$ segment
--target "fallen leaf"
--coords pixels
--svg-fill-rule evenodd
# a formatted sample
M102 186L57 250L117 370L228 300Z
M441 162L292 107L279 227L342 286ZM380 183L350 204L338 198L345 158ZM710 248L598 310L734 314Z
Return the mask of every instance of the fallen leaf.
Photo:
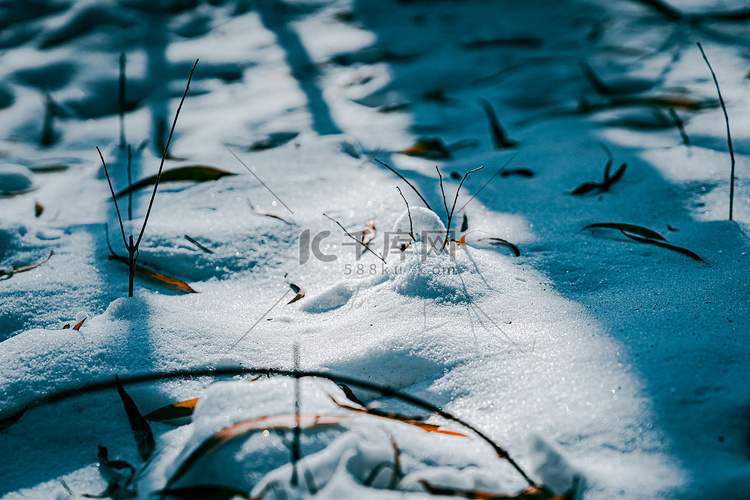
M264 211L258 208L251 203L248 198L248 203L253 213L263 216L274 218L283 222L289 225L295 225L295 222L285 218L277 214Z
M277 132L269 134L268 136L253 143L247 147L247 151L261 151L277 147L287 143L296 138L299 134L298 132L290 131L288 132Z
M35 217L40 217L44 211L44 206L39 203L40 202L35 202Z
M101 465L109 468L115 470L129 470L131 473L131 475L135 474L136 468L124 460L110 460L108 454L108 449L103 446L98 446L98 452L97 457Z
M6 429L18 421L23 415L28 408L28 406L22 409L18 412L8 417L0 419L0 432Z
M516 47L537 48L542 46L543 42L542 38L530 37L503 37L501 38L483 39L464 42L462 44L462 49L488 49L502 47Z
M596 189L601 189L602 184L594 182L585 182L569 193L572 195L583 195L588 193Z
M468 223L468 219L466 214L463 214L463 218L462 223L460 230L462 233L467 231L469 227Z
M161 421L187 417L192 415L199 398L194 398L187 400L178 402L167 405L151 412L145 415L144 418L151 421Z
M479 239L476 241L482 241L486 239L492 244L497 245L503 245L509 247L514 253L518 258L521 254L520 251L516 245L506 240L499 238L492 237Z
M9 271L4 270L0 268L0 277L4 276L8 276L8 278L15 274L28 271L36 268L42 265L48 261L54 253L52 249L49 255L42 261L36 264L13 269Z
M135 270L145 276L171 288L190 293L198 293L186 283L178 279L170 277L147 268L138 264L135 265ZM128 258L117 255L110 255L108 259L114 260L128 264Z
M347 398L348 399L356 404L361 405L359 406L365 407L366 405L360 400L359 400L350 387L345 384L341 383L336 383L342 390Z
M666 241L659 233L643 227L635 225L623 223L596 223L588 225L581 229L581 231L588 229L601 228L613 229L627 232L647 238Z
M73 326L72 330L77 331L79 331L83 324L87 318L83 318L83 319L74 326Z
M452 154L439 138L420 138L416 144L400 152L405 155L422 157L432 159L448 159L452 158Z
M509 139L506 133L500 124L495 112L490 103L486 99L480 98L479 101L487 117L490 124L490 128L494 146L497 149L512 148L518 145L518 142Z
M500 175L506 178L512 176L516 176L528 178L534 178L534 173L531 169L520 167L522 168L518 168L503 170Z
M305 296L305 291L300 287L299 286L292 283L289 283L290 288L295 292L296 296L287 303L290 304L297 301L301 299Z
M132 430L134 435L139 452L143 460L147 461L154 449L155 443L152 431L148 423L141 414L133 400L124 389L120 382L119 377L115 376L117 391L123 403Z
M66 324L62 327L63 330L67 329L70 329L71 327L72 326L68 323Z
M362 231L362 237L361 242L363 247L365 247L374 239L376 232L375 224L373 220L366 222L364 229Z
M701 262L705 262L702 258L693 252L687 249L670 244L662 241L654 240L646 238L642 238L629 234L625 231L621 231L623 235L635 241L643 243L650 244L675 251L683 254L693 259Z
M197 166L186 166L164 171L163 170L159 183L179 181L193 181L202 182L216 180L226 176L236 175L237 174L212 167L196 165ZM124 195L155 183L157 179L157 175L153 175L136 182L116 194L116 199Z

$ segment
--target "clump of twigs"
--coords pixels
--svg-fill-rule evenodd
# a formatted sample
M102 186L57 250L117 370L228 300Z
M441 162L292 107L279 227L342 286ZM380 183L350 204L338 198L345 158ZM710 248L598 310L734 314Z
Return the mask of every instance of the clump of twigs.
M729 151L731 159L730 184L729 207L729 220L733 221L733 204L734 190L735 168L735 162L728 115L716 76L704 51L699 41L697 45L711 73L725 118L727 133L727 139Z
M136 240L132 234L126 239L124 226L114 190L103 155L98 147L96 148L99 154L105 173L117 214L123 240L126 249L128 253L129 281L129 289L128 296L132 298L134 290L134 277L136 270L136 264L138 256L138 249L143 237L153 205L166 158L168 153L168 149L171 142L178 117L187 94L194 71L198 63L197 59L191 70L185 90L178 106L166 144L163 150L162 156L158 172L143 224L138 234Z
M436 166L442 195L447 218L446 230L446 234L444 239L443 248L451 241L450 234L452 220L455 212L455 208L461 188L468 176L472 173L484 168L484 166L479 167L469 171L464 174L458 187L450 210L448 209L442 176L438 166ZM434 212L430 205L417 188L395 169L389 165L375 158L376 162L386 167L407 183L423 202L427 208ZM411 215L407 202L407 210L411 224ZM413 229L412 227L410 235L414 241ZM402 197L404 196L399 189Z
M623 163L613 175L610 175L611 168L613 164L614 160L613 156L609 148L605 144L600 144L608 157L608 160L605 166L603 180L601 183L597 182L585 182L573 190L570 194L579 196L594 192L600 193L605 192L609 192L612 185L619 181L622 177L627 167L627 163Z
M455 211L455 207L457 202L460 191L467 177L472 173L480 170L484 168L484 165L477 168L469 171L465 173L456 191L455 196L450 211L448 211L442 180L442 175L439 176L439 179L443 196L444 205L447 216L446 234L443 246L444 248L450 241L452 219Z

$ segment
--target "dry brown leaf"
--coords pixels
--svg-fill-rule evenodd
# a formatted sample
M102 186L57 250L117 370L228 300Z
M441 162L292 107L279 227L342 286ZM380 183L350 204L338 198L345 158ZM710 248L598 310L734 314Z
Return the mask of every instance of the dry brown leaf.
M39 203L40 202L35 202L35 217L40 217L44 211L44 206Z
M135 266L135 270L143 275L171 288L190 293L198 293L183 281L165 275L136 264ZM128 264L128 258L117 255L109 255L110 260L116 260Z
M374 220L366 222L364 229L362 231L362 238L361 242L363 247L365 247L374 239L376 231Z
M248 203L251 208L252 212L258 215L274 218L283 222L290 225L295 225L294 221L287 219L277 214L264 211L254 206L248 199Z
M295 284L291 283L289 283L290 288L294 291L296 295L293 299L288 302L288 304L290 304L297 301L301 299L305 296L305 291L299 286Z
M192 415L199 398L195 398L178 402L167 405L151 412L145 415L144 418L151 421L157 421L168 420L186 417Z
M176 181L193 181L202 182L216 180L222 177L227 176L238 175L237 174L212 167L199 165L179 167L174 169L163 171L160 178L156 175L153 175L136 182L116 194L117 198L147 186L154 184L158 178L160 183Z
M74 326L73 326L72 330L77 331L79 331L83 324L87 318L83 318L83 319Z
M452 154L439 138L422 138L414 145L400 152L405 155L422 157L432 159L448 159L452 158Z
M477 242L485 240L484 239L488 240L491 244L498 245L503 245L509 247L514 253L517 257L521 255L520 251L516 245L506 240L499 238L492 237L488 238L477 239Z
M21 272L25 272L36 268L42 265L48 261L54 253L52 249L49 255L42 261L36 264L13 269L10 271L0 270L0 277L5 276L11 277L13 275Z
M137 446L139 453L144 461L147 461L155 447L155 443L152 431L148 423L141 414L136 404L125 390L120 382L119 377L115 376L116 385L117 391L121 399L127 415Z

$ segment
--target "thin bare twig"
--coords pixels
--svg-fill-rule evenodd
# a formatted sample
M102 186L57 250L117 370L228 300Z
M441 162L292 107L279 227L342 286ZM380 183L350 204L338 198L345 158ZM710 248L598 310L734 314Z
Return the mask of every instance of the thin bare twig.
M119 208L112 184L105 161L101 152L97 145L96 149L99 153L111 193L118 217L119 223L121 230L123 241L126 248L128 248L128 244L126 236L125 237L124 227Z
M460 213L470 202L474 200L485 187L510 164L521 152L518 152L513 155L501 168L497 170L489 180L477 191L475 193L458 211Z
M448 211L446 195L445 194L443 181L441 172L440 171L438 166L436 166L436 169L439 176L439 182L440 186L445 209L447 218L449 215L449 211Z
M674 122L676 127L677 127L681 137L684 145L690 147L690 141L689 137L686 132L683 121L674 109L675 108L669 108L668 110Z
M121 150L125 148L126 144L125 129L124 117L125 107L126 75L125 70L126 60L126 56L124 52L121 52L119 60L119 68L120 72L119 77L119 100L118 98L119 110L120 136L120 142L119 146Z
M732 143L730 129L728 114L726 108L716 76L706 55L700 42L696 43L712 75L717 91L720 103L724 114L727 131L727 138L731 161L730 195L729 206L729 220L733 221L733 203L734 189L735 167L735 160Z
M412 239L412 241L416 241L413 230L413 223L410 211L410 209L409 205L400 188L397 185L397 188L402 198L405 203L410 224L410 230L409 234Z
M142 239L150 214L154 202L160 179L162 174L164 163L168 154L168 151L182 106L185 100L193 74L199 60L197 58L191 70L185 90L178 106L162 156L156 180L154 184L154 190L152 194L144 221L137 240L134 247L137 249Z
M265 183L256 175L254 171L241 160L229 147L225 146L228 151L253 175L281 204L291 213L294 214L294 213Z
M227 350L227 352L231 350L239 344L259 323L289 294L292 290L287 290L284 295L275 302L242 336Z
M132 158L132 153L131 146L127 144L128 160L127 166L128 188L128 220L132 220L132 195L133 197L132 182L131 168Z
M298 483L298 463L301 457L300 434L301 434L300 423L300 387L299 366L299 345L295 344L293 349L294 367L293 371L295 380L295 425L293 431L293 438L291 450L292 472L291 485L296 487Z
M383 263L387 263L384 258L376 253L366 244L359 240L353 235L346 230L343 225L342 225L337 221L331 217L324 213L323 214L324 216L335 223L343 230L345 234L351 238L356 242L364 246L365 250L369 251L371 253L381 260Z
M429 204L419 191L417 190L415 186L410 183L406 178L392 167L376 158L374 158L374 161L389 169L410 186L420 198L422 200L426 207L432 210L431 206Z
M446 232L446 237L443 247L448 243L450 235L450 231L453 215L455 208L456 203L460 193L460 190L467 177L472 173L484 168L484 165L475 169L469 171L465 173L457 189L450 213L448 216L448 220Z

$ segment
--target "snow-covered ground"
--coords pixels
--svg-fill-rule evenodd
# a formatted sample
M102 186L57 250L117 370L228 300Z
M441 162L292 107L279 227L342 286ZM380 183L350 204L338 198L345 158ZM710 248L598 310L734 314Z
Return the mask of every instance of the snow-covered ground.
M86 494L146 498L168 487L176 498L425 498L490 494L506 499L538 484L534 499L571 492L570 498L746 498L750 489L750 280L750 181L749 16L715 17L697 14L745 10L744 1L674 1L682 16L633 1L212 0L10 1L0 3L0 417L0 493L9 498L70 498ZM120 147L119 86L120 54L125 53L125 139L132 147L132 182L154 175L192 65L199 59L163 168L212 167L233 174L209 181L178 180L161 183L140 246L138 264L185 282L198 293L185 293L136 274L134 297L128 297L128 265L109 258L107 238L117 255L128 256L96 146L101 149L117 192L128 187L127 152ZM294 369L297 348L299 370L337 375L409 394L469 423L509 453L512 463L467 428L400 400L352 385L353 395L325 378L207 376L206 369ZM151 421L156 447L144 462L113 379L117 374L143 415L175 402L199 398L194 414L175 422ZM701 42L720 83L729 116L736 162L732 223L728 221L731 162L716 88L696 43ZM127 195L118 198L126 235L139 233L150 202L151 184L134 192L129 220ZM612 228L581 229L600 223L632 224L658 232L670 244L696 253L703 261ZM584 195L570 194L584 182L602 182L610 149L613 173L627 162L620 180ZM129 385L129 377L183 370L203 373ZM505 148L494 144L486 107L493 109L507 134ZM296 407L300 408L300 459L292 460ZM383 417L383 413L426 417L435 427ZM336 222L358 237L372 235L366 252ZM450 210L453 241L444 246ZM407 183L375 159L396 168Z

